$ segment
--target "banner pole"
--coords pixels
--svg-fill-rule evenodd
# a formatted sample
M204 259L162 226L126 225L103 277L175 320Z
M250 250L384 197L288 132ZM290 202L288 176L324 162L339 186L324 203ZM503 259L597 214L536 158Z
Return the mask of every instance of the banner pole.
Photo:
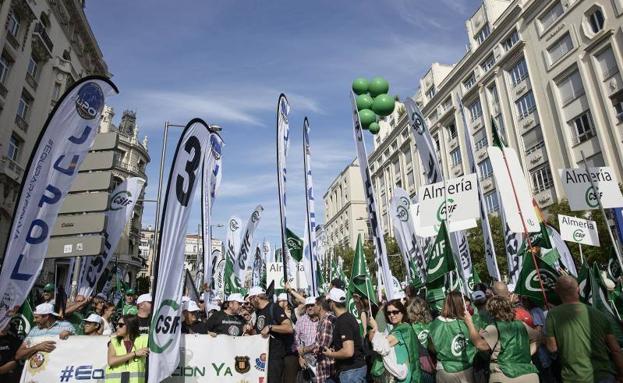
M156 204L155 223L153 245L150 279L150 293L155 295L155 277L157 273L159 242L159 234L161 202L163 178L164 166L167 144L169 125L169 121L166 121L164 127L164 134L160 162L159 175L159 179Z
M545 305L548 306L549 304L545 291L538 264L534 253L531 239L523 217L517 194L513 180L511 176L510 170L504 149L505 148L500 148L506 168L510 181L513 192L514 197L520 217L528 245L531 256L539 281L540 286L544 300Z
M608 219L602 204L601 200L601 196L593 180L586 161L585 156L583 150L580 151L582 158L582 160L592 188L594 192L597 199L598 205L600 210L606 226L609 236L614 248L621 270L623 270L623 261L618 244L615 240L612 230L608 222Z
M581 264L583 265L584 264L584 260L582 248L582 244L580 243L578 243L580 256L581 260Z

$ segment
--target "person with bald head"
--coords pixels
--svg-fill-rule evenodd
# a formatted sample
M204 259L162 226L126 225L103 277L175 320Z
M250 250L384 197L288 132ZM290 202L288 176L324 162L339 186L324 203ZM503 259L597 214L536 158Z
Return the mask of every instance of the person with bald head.
M592 307L580 302L578 283L572 276L565 275L558 278L556 285L556 291L563 304L551 309L547 315L545 331L546 335L546 345L549 351L558 353L561 364L561 376L564 382L596 382L600 383L615 382L623 382L623 355L615 337L610 323L604 314Z

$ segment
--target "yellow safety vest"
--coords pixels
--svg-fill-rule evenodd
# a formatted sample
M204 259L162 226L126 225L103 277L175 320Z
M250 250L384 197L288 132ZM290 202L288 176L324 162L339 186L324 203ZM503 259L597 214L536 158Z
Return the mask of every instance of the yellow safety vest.
M123 364L113 367L108 366L106 369L106 377L105 381L108 383L144 383L146 380L145 372L146 368L146 358L141 358L137 357L130 360ZM111 342L117 356L128 355L123 340L118 341L116 337L112 337ZM148 339L147 335L142 335L135 339L131 352L137 351L137 350L148 346Z

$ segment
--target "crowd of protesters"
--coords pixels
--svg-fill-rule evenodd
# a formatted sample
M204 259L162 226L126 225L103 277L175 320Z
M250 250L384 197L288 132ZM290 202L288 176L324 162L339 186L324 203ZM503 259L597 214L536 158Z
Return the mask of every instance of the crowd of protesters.
M623 356L613 327L620 324L607 319L603 313L580 301L577 280L570 276L562 276L557 281L556 292L563 304L553 307L539 307L529 300L512 294L503 282L495 282L490 286L479 284L469 296L453 290L437 301L408 289L396 299L372 306L365 296L353 294L357 315L351 314L343 281L335 279L327 293L317 297L310 297L287 286L286 291L275 296L260 287L253 287L244 295L238 293L230 294L221 301L215 298L207 302L183 297L181 333L226 336L262 335L269 338L268 382L337 382L343 383L360 382L515 382L519 383L596 382L623 382ZM152 311L151 294L137 294L131 289L126 290L123 302L114 305L102 293L90 298L78 297L73 302L60 304L54 297L54 286L46 285L34 312L34 324L27 334L20 334L12 323L0 332L0 382L19 382L23 362L38 352L54 352L57 343L71 336L108 336L106 381L145 381L149 349L147 343Z

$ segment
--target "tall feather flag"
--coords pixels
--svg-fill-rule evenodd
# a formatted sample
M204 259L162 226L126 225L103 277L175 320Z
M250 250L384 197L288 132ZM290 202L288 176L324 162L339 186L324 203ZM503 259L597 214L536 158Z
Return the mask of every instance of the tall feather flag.
M240 218L233 216L228 221L226 238L225 253L225 261L223 274L224 278L224 294L228 295L233 293L240 292L241 287L241 283L239 278L235 271L235 264L237 263L236 256L237 250L240 246L240 240L241 222Z
M311 145L309 137L310 129L308 118L305 116L303 130L303 147L305 182L305 189L306 213L304 242L308 245L305 246L304 257L305 258L304 267L307 281L310 285L311 296L317 296L318 292L318 280L317 275L319 275L317 268L318 258L317 250L316 231L315 202L313 190L313 183L311 167Z
M468 162L469 168L471 173L476 173L478 177L477 187L479 196L481 225L484 243L485 257L487 269L490 276L496 281L500 281L501 277L497 261L496 254L485 201L481 183L482 175L475 161L474 154L476 150L472 140L472 136L465 114L463 103L459 97L458 101L462 118L464 135L465 141L467 145Z
M212 251L212 223L211 214L213 206L220 184L222 176L222 151L223 143L218 135L211 135L211 146L214 152L210 157L206 158L202 171L201 194L201 215L202 237L202 248L203 254L202 261L203 281L206 287L213 285L214 268L217 261L216 256L220 253Z
M289 121L288 117L290 110L290 106L286 97L283 93L278 97L277 116L277 133L276 137L277 177L278 199L279 205L281 237L281 247L284 252L287 248L286 243L286 177L287 173L286 162L289 144ZM283 266L284 280L288 281L287 268L287 257L282 257L283 261Z
M48 117L43 127L31 127L41 130L25 167L23 178L16 201L0 274L0 329L4 328L9 321L11 312L23 303L34 284L41 270L48 248L50 238L62 204L96 136L100 117L107 97L119 92L116 87L108 78L97 76L89 76L78 81L68 88Z
M348 289L348 294L356 293L367 298L371 303L378 304L375 294L371 276L366 261L361 234L359 234L356 245L350 281Z
M251 265L252 261L250 258L251 254L251 245L253 240L253 236L256 229L260 222L261 216L264 209L262 205L258 205L253 212L250 217L241 240L240 246L237 250L236 262L234 264L234 271L239 281L245 282L245 274L247 267Z
M456 269L455 264L450 245L450 241L446 227L445 221L442 221L436 239L427 256L427 283L433 282L440 278L444 277L447 273Z

